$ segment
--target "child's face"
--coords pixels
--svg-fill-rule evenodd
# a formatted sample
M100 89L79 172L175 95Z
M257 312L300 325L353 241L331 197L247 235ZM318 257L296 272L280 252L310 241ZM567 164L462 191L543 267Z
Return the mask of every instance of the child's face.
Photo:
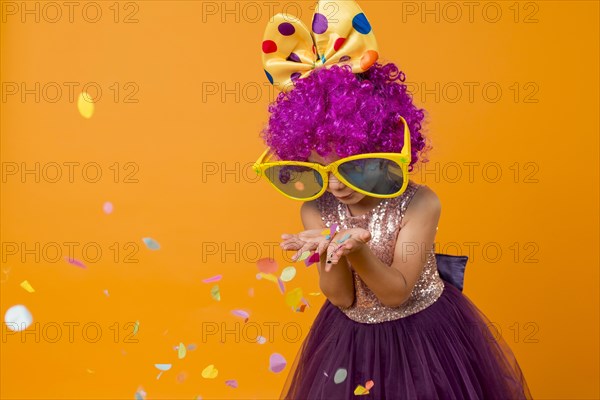
M339 181L330 171L328 178L329 182L327 189L325 190L331 193L342 202L348 204L355 204L362 200L365 196L365 195L347 187L343 182ZM312 151L308 158L308 161L318 163L325 166L341 158L334 152L328 155L324 158L313 150Z

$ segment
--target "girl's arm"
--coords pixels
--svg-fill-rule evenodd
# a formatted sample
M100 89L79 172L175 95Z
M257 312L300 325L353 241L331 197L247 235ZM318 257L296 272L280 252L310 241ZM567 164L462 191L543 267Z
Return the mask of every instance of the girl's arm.
M398 306L408 300L413 288L420 276L427 259L427 253L432 251L441 210L441 204L436 194L425 185L416 192L405 213L395 246L393 263L389 266L384 263L365 244L354 252L345 255L354 269L383 305L394 307Z
M331 303L337 306L344 307L348 307L352 305L354 301L354 285L352 273L344 257L341 257L340 261L329 271L325 273L326 253L320 256L320 262L316 263L319 273L319 285L321 290ZM301 208L301 217L305 230L316 229L327 229L322 221L320 213L314 202L304 202Z

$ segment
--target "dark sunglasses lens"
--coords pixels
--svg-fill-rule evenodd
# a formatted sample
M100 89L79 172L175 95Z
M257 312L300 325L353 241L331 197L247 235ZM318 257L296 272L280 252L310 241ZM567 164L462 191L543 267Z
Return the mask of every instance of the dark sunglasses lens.
M268 179L280 190L290 196L301 199L304 198L309 198L320 192L323 186L323 181L321 176L318 171L310 167L293 165L291 166L281 165L283 166L273 166L266 169L265 173Z
M398 193L402 187L405 179L403 171L399 164L391 160L380 158L366 158L346 162L338 166L338 172L349 182L353 185L367 192L380 195L388 195Z

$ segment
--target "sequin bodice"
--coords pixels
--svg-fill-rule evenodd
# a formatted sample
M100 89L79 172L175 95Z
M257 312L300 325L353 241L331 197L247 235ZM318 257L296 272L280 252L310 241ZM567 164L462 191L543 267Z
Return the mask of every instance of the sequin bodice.
M408 204L421 185L409 180L408 185L404 193L398 197L382 199L375 208L365 214L357 216L352 216L347 206L338 200L331 193L327 192L316 200L323 221L328 228L333 223L339 224L339 229L360 228L368 230L371 234L371 240L367 243L372 252L385 264L390 266L393 260L395 246L397 238ZM421 274L407 301L399 306L395 307L384 306L347 261L354 279L355 295L354 303L349 307L337 307L351 319L363 323L376 323L393 320L405 317L420 311L431 305L441 296L444 286L437 269L435 254L432 246Z

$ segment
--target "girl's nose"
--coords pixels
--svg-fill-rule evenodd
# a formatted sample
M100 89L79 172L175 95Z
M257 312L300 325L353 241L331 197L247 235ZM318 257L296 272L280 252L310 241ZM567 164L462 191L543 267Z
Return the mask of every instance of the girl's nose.
M337 191L343 190L346 186L340 181L330 172L328 176L329 183L328 186L327 190L329 191L330 187L331 188Z

